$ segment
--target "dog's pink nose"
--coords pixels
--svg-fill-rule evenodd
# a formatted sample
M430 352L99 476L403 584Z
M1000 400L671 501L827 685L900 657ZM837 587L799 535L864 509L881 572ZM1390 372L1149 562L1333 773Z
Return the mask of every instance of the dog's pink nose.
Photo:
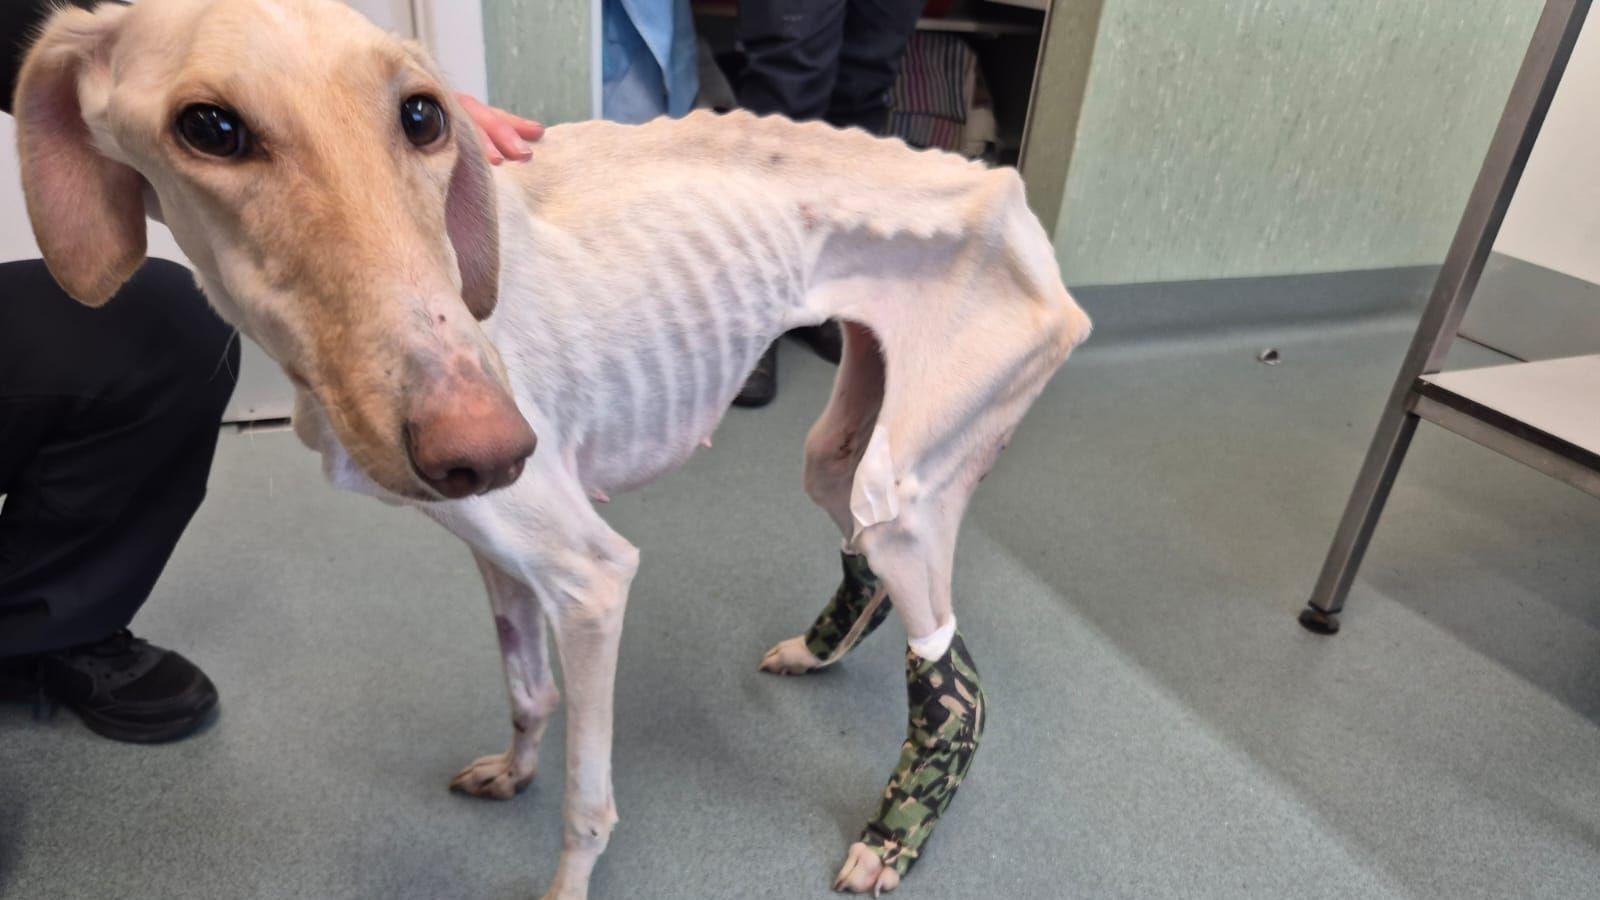
M428 485L447 498L456 499L508 486L521 475L525 461L535 450L536 437L508 395L496 385L459 392L405 424L406 447L415 471Z

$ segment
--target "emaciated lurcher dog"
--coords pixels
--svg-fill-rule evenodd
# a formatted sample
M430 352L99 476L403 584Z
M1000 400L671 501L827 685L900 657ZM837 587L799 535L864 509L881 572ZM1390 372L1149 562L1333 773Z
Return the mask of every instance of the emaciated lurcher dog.
M627 127L596 122L550 128L529 164L493 170L435 66L418 46L394 39L334 0L146 0L133 6L60 10L38 36L23 69L15 105L28 212L50 270L69 293L90 306L106 302L144 259L146 215L169 224L215 308L274 357L299 389L294 425L336 484L414 506L470 545L488 590L504 659L513 730L509 750L471 762L451 784L467 794L508 799L534 779L541 733L558 700L545 639L553 633L569 705L564 844L550 898L581 898L617 819L610 768L614 674L624 607L639 554L595 512L592 501L646 483L682 464L710 435L763 348L784 330L837 317L845 323L845 352L831 399L805 443L804 487L843 532L845 581L808 632L776 645L760 665L765 671L797 675L833 663L894 609L908 632L909 735L876 812L849 853L834 886L855 892L892 890L908 870L968 769L983 728L983 693L952 613L951 569L959 525L972 493L1047 380L1091 327L1062 284L1048 237L1027 207L1017 173L826 126L732 113Z

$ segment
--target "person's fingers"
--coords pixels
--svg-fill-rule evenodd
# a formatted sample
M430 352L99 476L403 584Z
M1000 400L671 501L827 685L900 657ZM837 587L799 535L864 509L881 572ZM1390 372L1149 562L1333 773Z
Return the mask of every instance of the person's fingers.
M455 95L462 106L475 123L481 122L485 114L486 107L471 95L459 92Z
M479 122L496 148L508 158L523 160L531 158L532 149L520 135L510 122L498 115L490 115L487 119Z
M491 164L498 166L504 162L504 158L500 153L492 140L483 127L474 121L473 126L477 132L486 157Z
M468 94L458 93L458 98L486 141L486 153L492 148L504 158L523 160L531 158L532 150L527 142L541 137L544 129L538 123L525 120L485 104Z

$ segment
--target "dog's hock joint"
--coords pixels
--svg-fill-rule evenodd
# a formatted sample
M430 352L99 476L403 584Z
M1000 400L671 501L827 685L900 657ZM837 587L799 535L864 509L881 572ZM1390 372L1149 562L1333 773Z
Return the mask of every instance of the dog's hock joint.
M908 638L908 645L912 653L928 662L935 662L945 655L956 634L956 621L953 615L947 622L928 635Z

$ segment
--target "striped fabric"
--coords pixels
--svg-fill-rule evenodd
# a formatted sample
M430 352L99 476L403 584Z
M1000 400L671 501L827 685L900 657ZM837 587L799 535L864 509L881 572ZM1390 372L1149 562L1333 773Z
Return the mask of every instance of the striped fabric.
M954 151L962 150L963 135L977 76L976 56L964 40L952 34L919 32L913 34L906 49L900 73L891 91L891 111L890 132L917 147L934 147Z

